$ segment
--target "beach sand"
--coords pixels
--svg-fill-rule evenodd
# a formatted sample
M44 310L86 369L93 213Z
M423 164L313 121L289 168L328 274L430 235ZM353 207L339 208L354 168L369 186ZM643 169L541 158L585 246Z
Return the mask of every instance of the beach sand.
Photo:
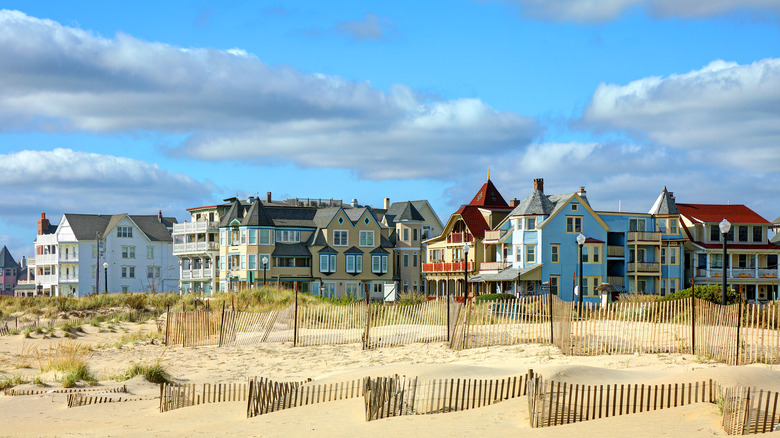
M451 351L444 343L418 344L363 351L358 344L293 348L291 343L270 343L257 347L166 347L158 342L139 341L117 346L124 337L158 332L153 321L141 324L121 323L114 332L100 332L98 328L86 325L73 341L59 337L43 339L38 334L26 339L22 335L0 336L0 378L20 375L30 380L37 376L53 388L61 388L55 372L40 373L32 351L43 351L62 342L77 342L92 348L89 366L100 381L99 386L114 387L122 384L113 379L122 374L134 363L161 363L178 383L245 383L248 377L260 376L283 382L311 378L317 383L339 382L370 376L404 375L422 378L499 378L524 374L530 369L548 379L584 384L677 383L715 380L726 386L752 386L769 390L780 390L780 371L773 365L728 366L691 355L669 354L649 354L590 356L563 356L556 347L534 344ZM533 430L529 425L527 400L524 396L473 410L432 415L406 416L366 422L362 397L300 407L247 419L245 402L215 403L183 408L164 413L159 413L159 387L139 376L124 382L129 390L125 396L142 400L67 408L65 393L22 396L0 396L0 436L210 436L221 435L277 437L370 436L374 437L423 436L631 436L636 438L662 436L725 436L716 404L706 403ZM17 388L38 388L28 383Z

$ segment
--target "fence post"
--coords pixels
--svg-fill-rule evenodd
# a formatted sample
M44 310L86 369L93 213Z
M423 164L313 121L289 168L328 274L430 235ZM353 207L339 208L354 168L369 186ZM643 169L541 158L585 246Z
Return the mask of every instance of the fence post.
M225 308L225 302L223 301L222 311L221 315L220 332L219 343L219 347L221 347L223 343L224 331Z
M553 298L551 290L548 295L549 295L549 307L550 329L551 331L550 336L550 342L553 346L554 344L554 332L553 311Z
M735 365L739 365L740 336L740 331L742 319L742 303L743 289L743 285L740 285L739 291L738 302L737 322L736 341L736 361Z
M297 346L298 332L298 283L296 280L295 285L295 297L294 320L294 333L293 346L295 347Z
M363 342L363 350L368 349L370 345L370 339L371 311L370 312L371 307L368 297L366 301L367 310L366 319L366 323Z
M696 310L696 306L695 299L696 301L695 292L695 280L692 276L691 281L691 309L692 313L691 318L691 354L696 354L695 343L695 324Z
M170 305L167 305L166 316L166 325L165 342L166 347L168 345L170 326Z

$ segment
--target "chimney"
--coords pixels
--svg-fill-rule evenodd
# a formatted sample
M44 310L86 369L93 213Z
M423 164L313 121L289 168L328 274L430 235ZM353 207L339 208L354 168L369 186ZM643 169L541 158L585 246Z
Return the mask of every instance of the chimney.
M266 196L266 202L268 202L268 203L272 202L272 193L269 191Z
M254 203L255 199L255 197L250 195L248 198L248 200L250 204Z
M537 190L543 193L544 192L543 187L543 178L536 178L538 179L534 179L534 191L538 191Z
M45 214L46 213L42 212L41 217L38 221L38 235L43 235L45 230L49 228L50 223L48 219L46 219Z
M356 198L353 198L351 202L351 206L354 208L357 208L359 206L358 201Z
M577 194L581 197L585 196L586 194L585 186L579 186L579 188Z
M511 208L517 207L518 204L519 206L519 200L516 198L515 198L511 200L509 204Z
M668 192L669 197L673 200L675 200L674 193L672 192Z
M384 208L385 210L389 209L390 205L390 198L384 198Z
M27 263L26 256L22 256L20 266L23 269L27 268Z

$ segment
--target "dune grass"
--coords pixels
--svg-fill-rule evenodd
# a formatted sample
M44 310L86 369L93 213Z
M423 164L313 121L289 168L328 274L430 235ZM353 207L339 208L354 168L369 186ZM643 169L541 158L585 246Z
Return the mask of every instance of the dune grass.
M121 380L125 380L130 379L141 374L148 382L159 384L160 383L170 383L171 379L169 374L159 362L152 364L145 364L137 363L133 364L123 376Z
M47 350L37 352L37 356L39 367L41 372L54 371L61 373L61 381L64 387L72 387L81 381L91 384L95 384L97 380L89 368L88 363L88 359L92 356L92 352L89 347L74 341L65 341L52 346Z

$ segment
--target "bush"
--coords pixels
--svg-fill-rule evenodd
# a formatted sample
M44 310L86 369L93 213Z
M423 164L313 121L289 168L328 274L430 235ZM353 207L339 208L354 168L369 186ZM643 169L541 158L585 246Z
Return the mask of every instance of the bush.
M148 381L152 383L171 383L170 377L163 367L158 363L152 364L154 365L133 364L129 370L125 374L125 379L129 379L141 374Z
M424 303L428 301L427 297L423 293L403 292L398 295L397 304L402 305L413 305L420 304Z
M695 287L694 294L697 298L719 304L722 302L722 287L718 285L699 285ZM659 297L659 301L667 301L687 298L691 298L691 288L687 288L670 295ZM734 304L738 302L738 293L729 287L727 290L727 304Z
M495 293L493 294L484 294L480 295L475 298L475 302L495 301L499 300L502 301L511 300L515 300L516 296L512 294L506 293Z

